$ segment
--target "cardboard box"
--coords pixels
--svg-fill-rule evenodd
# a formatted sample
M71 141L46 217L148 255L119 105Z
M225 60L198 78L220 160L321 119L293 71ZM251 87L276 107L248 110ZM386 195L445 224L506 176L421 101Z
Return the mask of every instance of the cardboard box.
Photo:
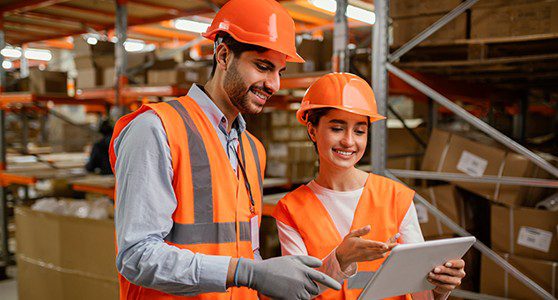
M558 31L558 1L547 1L545 2L540 2L516 5L488 7L477 7L473 6L471 16L471 38L477 39L482 38L514 37L531 35L557 33Z
M427 188L414 188L416 192L425 198L428 202L436 207L453 221L462 227L466 228L465 220L466 220L463 200L452 185L441 185ZM454 232L446 226L442 224L440 220L432 214L428 212L427 207L415 200L415 205L417 212L417 216L422 230L423 236L428 237L454 234Z
M103 220L85 219L34 211L26 207L15 208L18 271L18 292L20 299L118 299L118 281L115 263L114 224L112 220Z
M488 145L445 131L434 129L432 133L422 163L421 170L431 171L468 174L472 176L480 176L487 175L521 177L535 177L544 178L548 176L526 158L518 154L510 152L493 145ZM458 182L452 183L486 198L501 203L511 206L525 205L529 202L536 202L544 194L544 189L540 188L493 184Z
M397 17L414 16L428 14L436 14L445 13L451 11L461 3L461 0L423 0L419 1L413 0L390 0L390 17Z
M116 76L116 71L114 67L107 67L102 70L103 78L103 86L106 87L111 87L115 86Z
M50 95L54 94L63 96L67 94L67 72L43 71L36 68L31 68L29 75L29 92L39 95Z
M424 16L417 16L402 18L393 19L393 46L400 46L407 42L435 22L441 18L443 14L438 15ZM423 43L444 43L451 42L458 39L466 39L466 27L467 20L466 15L462 14L459 16L432 35Z
M299 142L277 143L269 143L267 153L267 158L271 160L283 161L292 162L315 162L317 159L317 155L314 146L312 142L307 141L305 142Z
M102 85L103 81L102 72L95 68L89 69L78 69L77 71L76 84L76 88L80 89L91 88L98 87L96 86Z
M558 240L557 236L558 216L558 211L549 211L530 208L511 208L500 206L495 204L491 206L491 235L492 247L497 250L517 255L533 258L558 261Z
M324 40L312 40L304 39L297 47L297 53L304 58L305 62L301 64L298 64L298 72L301 73L314 72L318 71L331 70L331 58L333 54L333 46L331 37L324 36Z
M513 276L505 271L502 267L493 262L490 258L482 255L481 270L481 284L480 289L481 293L496 296L515 299L543 299ZM558 262L533 259L502 253L501 256L521 272L534 281L550 293L554 293L554 297L558 297L558 275Z

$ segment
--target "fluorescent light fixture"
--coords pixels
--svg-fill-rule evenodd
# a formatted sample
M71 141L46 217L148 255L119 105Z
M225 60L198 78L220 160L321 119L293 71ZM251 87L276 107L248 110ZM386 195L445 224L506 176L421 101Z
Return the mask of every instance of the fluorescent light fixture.
M10 61L4 60L2 63L2 67L5 69L11 69L13 67L13 63Z
M372 25L375 23L375 13L352 5L348 5L346 13L346 17L353 19ZM309 0L310 3L319 8L335 13L336 11L337 4L335 0Z
M375 13L352 5L347 6L347 11L346 13L347 17L366 23L372 25L375 23Z
M124 43L124 47L126 51L131 52L139 52L145 49L145 44L143 41L137 40L126 40Z
M206 23L189 20L183 19L175 19L173 23L175 28L180 30L198 33L202 33L206 31L210 24Z
M25 58L35 60L49 61L53 58L52 57L51 51L42 49L34 49L30 48L25 50L24 55Z
M147 44L144 49L145 52L150 52L155 50L156 49L156 45L154 44Z
M95 37L88 37L86 41L88 44L92 45L96 45L98 41Z
M6 46L5 48L0 51L1 55L5 57L12 58L20 58L22 54L21 50Z

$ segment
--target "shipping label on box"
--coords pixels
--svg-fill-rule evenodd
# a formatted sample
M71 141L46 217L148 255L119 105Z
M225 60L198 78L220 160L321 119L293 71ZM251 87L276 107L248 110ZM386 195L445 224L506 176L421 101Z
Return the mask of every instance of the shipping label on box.
M549 252L550 247L553 235L552 232L532 227L525 226L521 226L518 236L517 240L517 244L524 246L544 252Z
M476 177L482 177L486 169L488 162L484 159L471 153L467 151L463 151L457 165L457 169L471 176Z
M495 204L491 206L491 242L494 249L513 254L532 258L558 261L558 242L556 236L553 232L558 224L558 212L548 211L530 208L515 208L503 207Z

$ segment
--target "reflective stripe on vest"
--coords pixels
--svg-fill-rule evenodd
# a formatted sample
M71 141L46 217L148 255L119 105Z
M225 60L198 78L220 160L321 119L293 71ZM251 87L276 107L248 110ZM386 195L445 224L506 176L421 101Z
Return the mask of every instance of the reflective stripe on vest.
M188 145L190 156L191 173L196 175L192 177L194 192L194 224L183 224L174 222L173 226L169 234L165 237L165 241L171 242L177 244L211 244L235 242L237 229L235 222L213 223L213 201L211 173L206 149L200 134L190 115L180 102L176 100L165 102L173 107L179 114L185 126L188 139ZM250 241L250 226L249 222L239 222L239 229L240 241ZM254 141L246 134L255 157L258 174L261 174L259 158ZM261 190L263 188L261 176L258 176ZM239 141L242 143L242 136ZM243 160L245 160L243 152Z

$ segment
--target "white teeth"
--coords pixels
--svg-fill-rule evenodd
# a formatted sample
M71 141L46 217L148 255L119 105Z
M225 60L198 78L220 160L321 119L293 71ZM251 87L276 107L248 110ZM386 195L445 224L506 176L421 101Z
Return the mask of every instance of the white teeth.
M253 90L250 91L253 93L258 97L262 99L266 100L267 98L264 94L257 92Z
M334 151L343 155L346 155L347 156L352 154L354 152L347 152L338 150L334 150Z

